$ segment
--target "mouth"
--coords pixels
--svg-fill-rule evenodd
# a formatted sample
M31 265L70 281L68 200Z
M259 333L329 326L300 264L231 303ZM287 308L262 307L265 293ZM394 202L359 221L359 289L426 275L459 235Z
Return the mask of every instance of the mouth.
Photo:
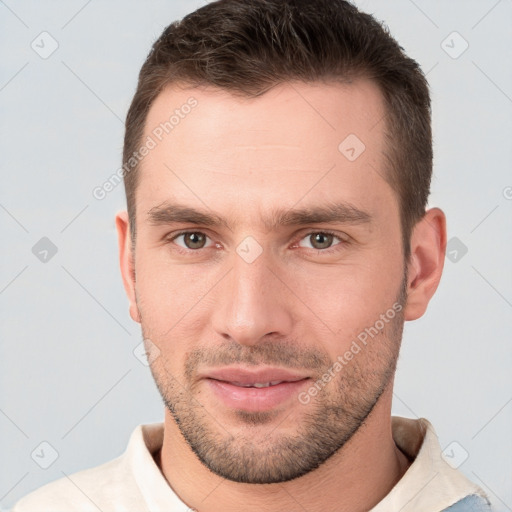
M265 382L257 382L246 384L238 382L226 382L234 386L243 387L264 388L277 385L282 383L285 382L290 382L288 381L281 381L277 380L279 381Z
M298 397L301 388L305 386L310 379L308 375L298 372L294 372L284 369L270 367L253 370L242 368L224 368L208 371L203 377L213 394L228 408L232 410L241 410L254 412L271 410Z

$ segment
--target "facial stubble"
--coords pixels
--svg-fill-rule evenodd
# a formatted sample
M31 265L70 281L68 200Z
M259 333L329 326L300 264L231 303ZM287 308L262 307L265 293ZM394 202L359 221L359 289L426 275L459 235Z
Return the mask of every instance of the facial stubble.
M273 365L291 369L308 370L314 383L333 367L334 362L324 353L318 350L297 348L297 344L269 339L250 347L232 342L221 347L196 349L187 354L183 376L178 379L170 373L165 351L149 366L164 402L190 449L207 468L221 477L240 483L265 484L284 482L297 478L316 469L344 447L365 422L394 376L403 330L403 310L406 300L406 275L395 302L403 306L379 334L370 340L307 405L298 402L300 418L294 433L280 427L287 419L286 413L276 410L261 412L231 411L241 428L234 429L220 412L206 406L198 400L195 377L200 366L211 367L233 365ZM150 331L140 317L143 334ZM158 346L164 346L165 340L151 340Z

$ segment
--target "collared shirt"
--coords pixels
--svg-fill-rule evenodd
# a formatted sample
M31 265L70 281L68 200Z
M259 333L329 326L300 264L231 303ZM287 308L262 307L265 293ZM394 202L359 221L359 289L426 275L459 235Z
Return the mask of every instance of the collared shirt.
M79 472L46 485L28 495L16 504L12 512L97 512L99 508L103 512L190 512L190 508L173 492L154 460L154 454L160 450L163 440L163 423L140 425L132 433L127 449L123 455L100 466ZM425 419L414 420L398 417L392 417L392 430L395 443L413 462L398 483L380 503L369 512L440 512L445 510L476 511L490 510L487 498L482 489L468 479L443 458L437 437L431 424Z

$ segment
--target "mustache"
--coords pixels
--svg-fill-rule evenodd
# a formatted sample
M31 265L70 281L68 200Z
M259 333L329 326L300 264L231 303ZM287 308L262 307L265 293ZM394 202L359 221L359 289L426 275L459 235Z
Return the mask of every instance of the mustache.
M332 362L326 354L317 350L300 348L295 344L288 342L265 341L252 346L241 345L233 341L218 347L206 347L187 352L185 367L185 372L187 376L193 375L199 366L215 367L233 365L237 364L250 366L267 365L279 366L294 369L303 369L317 371L329 366Z

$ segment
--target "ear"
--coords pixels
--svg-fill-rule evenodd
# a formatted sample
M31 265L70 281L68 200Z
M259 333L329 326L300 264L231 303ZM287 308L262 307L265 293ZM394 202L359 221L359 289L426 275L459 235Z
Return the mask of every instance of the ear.
M411 254L408 267L408 293L404 316L405 320L415 320L421 317L425 312L429 302L436 290L440 281L444 265L446 246L446 219L443 211L438 208L432 208L426 212L420 221L414 226L411 238Z
M129 309L131 318L136 322L140 323L140 317L136 301L135 284L135 279L134 256L132 253L132 245L130 233L130 228L128 214L126 211L121 211L116 216L116 227L118 235L119 257L120 266L124 287L130 303Z

